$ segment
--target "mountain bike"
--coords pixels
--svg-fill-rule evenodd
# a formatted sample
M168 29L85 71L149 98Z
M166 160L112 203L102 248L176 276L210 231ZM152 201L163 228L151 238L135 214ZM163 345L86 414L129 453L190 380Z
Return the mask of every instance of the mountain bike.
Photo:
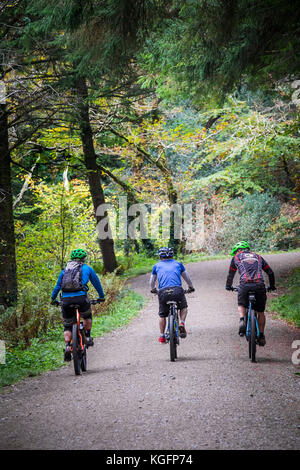
M169 313L167 322L167 326L165 334L166 342L169 342L170 348L170 359L173 363L177 358L177 347L179 344L179 333L178 329L179 321L177 303L173 301L168 301L167 303L169 306Z
M252 362L256 362L256 347L259 335L259 330L257 318L257 314L255 310L255 291L249 291L248 295L248 299L249 303L246 309L246 332L245 336L248 343L249 354L249 358ZM238 287L233 287L232 290L234 291L238 291Z
M177 357L177 346L179 346L179 316L177 302L175 301L168 301L167 303L169 306L169 311L167 319L167 324L165 334L165 338L167 343L169 343L170 349L170 359L173 363ZM189 290L184 290L184 295L192 292Z
M72 338L70 347L73 361L75 375L81 375L81 373L87 371L87 349L85 332L82 319L81 319L79 310L80 306L74 303L68 306L75 309L76 318L72 326ZM94 305L100 302L96 300L91 299L89 304ZM62 305L62 301L56 303L57 306Z

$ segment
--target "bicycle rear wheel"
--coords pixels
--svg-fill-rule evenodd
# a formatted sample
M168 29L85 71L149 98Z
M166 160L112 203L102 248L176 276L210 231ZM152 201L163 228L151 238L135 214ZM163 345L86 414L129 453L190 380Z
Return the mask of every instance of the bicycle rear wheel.
M79 335L77 323L75 323L72 328L73 358L73 363L74 367L75 375L80 375L81 373L81 361L82 357L81 350Z
M81 334L82 338L83 350L81 353L81 368L83 372L86 372L87 370L87 354L86 339L85 335L84 328L81 329Z
M255 313L252 309L251 314L251 320L250 318L251 324L251 334L249 344L249 349L251 362L256 362L256 340L257 334L255 317Z
M175 314L174 310L173 310L169 320L170 322L170 341L169 339L170 347L170 359L173 363L177 357L177 340L175 326Z
M87 371L87 360L86 349L85 349L82 355L81 364L81 368L83 372Z
M246 325L246 332L245 336L248 343L249 360L250 358L251 360L251 323L248 330L248 321L250 321L249 316L249 311L250 310L246 309L246 315L245 319Z

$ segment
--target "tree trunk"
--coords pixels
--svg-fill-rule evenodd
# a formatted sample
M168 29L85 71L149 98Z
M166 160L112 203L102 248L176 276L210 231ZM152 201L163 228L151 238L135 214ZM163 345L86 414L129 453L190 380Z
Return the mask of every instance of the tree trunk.
M17 286L16 261L15 250L15 238L13 212L13 202L11 181L10 155L8 137L8 123L7 118L6 105L0 102L0 304L6 308L16 302L18 293Z
M86 83L84 78L77 80L76 86L80 100L79 107L80 129L85 165L88 172L88 178L97 224L103 219L108 218L107 211L102 215L97 215L97 211L98 207L105 203L105 199L101 182L101 172L97 164L93 140L93 135L89 115L89 107L86 100L88 96ZM107 272L112 272L118 267L114 249L114 243L113 239L108 237L104 239L100 239L100 247L103 259L104 269ZM107 230L109 233L109 224Z

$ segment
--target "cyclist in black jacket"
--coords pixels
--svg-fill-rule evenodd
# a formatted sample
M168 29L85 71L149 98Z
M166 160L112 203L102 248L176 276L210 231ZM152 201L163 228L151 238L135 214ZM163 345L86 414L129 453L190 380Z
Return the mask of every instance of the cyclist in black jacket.
M256 302L255 307L258 319L258 325L260 333L258 340L259 346L264 346L266 343L264 332L266 320L264 312L266 303L266 289L262 271L266 272L269 278L269 285L268 290L276 290L274 272L266 262L260 255L250 251L250 247L247 242L243 241L237 243L233 248L231 254L232 258L226 283L226 290L232 290L232 283L237 269L240 275L240 284L238 288L238 311L240 319L239 335L243 337L246 331L245 312L248 302L248 291L255 291Z

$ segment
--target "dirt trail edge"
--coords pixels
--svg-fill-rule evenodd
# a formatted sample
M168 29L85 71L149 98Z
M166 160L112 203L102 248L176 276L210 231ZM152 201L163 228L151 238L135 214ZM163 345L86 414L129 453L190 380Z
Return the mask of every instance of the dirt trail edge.
M88 355L88 372L78 378L74 376L72 365L21 382L5 389L0 396L0 449L108 449L116 450L131 449L300 449L299 376L295 375L297 369L292 363L292 342L300 339L299 329L294 329L277 320L267 319L266 335L267 345L257 351L258 364L249 363L246 340L237 336L238 320L236 310L236 294L223 290L230 259L189 264L187 267L197 291L188 296L189 312L187 320L188 337L180 342L177 362L171 363L169 359L169 346L158 343L157 297L151 296L148 287L149 275L143 275L131 281L131 287L149 298L147 305L129 325L96 340ZM277 276L300 264L300 252L265 256Z

